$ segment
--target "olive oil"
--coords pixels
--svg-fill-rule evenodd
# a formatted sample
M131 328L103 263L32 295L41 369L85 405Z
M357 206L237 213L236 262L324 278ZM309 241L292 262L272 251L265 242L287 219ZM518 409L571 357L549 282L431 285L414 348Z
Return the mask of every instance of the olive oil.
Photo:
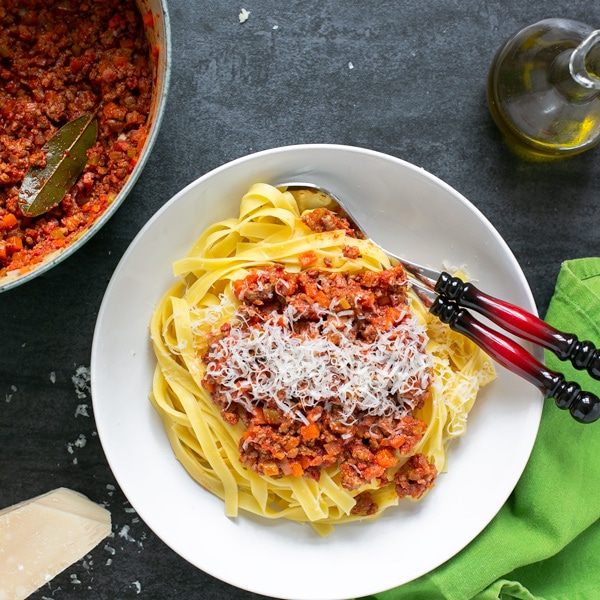
M527 158L541 160L580 153L600 143L600 31L578 22L565 19L547 19L524 28L512 36L495 56L489 72L487 90L488 103L492 117L508 143L517 154Z

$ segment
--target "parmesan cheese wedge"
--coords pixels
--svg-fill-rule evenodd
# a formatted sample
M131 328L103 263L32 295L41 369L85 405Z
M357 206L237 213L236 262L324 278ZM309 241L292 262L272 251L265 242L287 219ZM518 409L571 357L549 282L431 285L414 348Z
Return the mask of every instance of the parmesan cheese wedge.
M111 533L111 520L110 513L81 494L65 488L59 488L50 492L7 508L0 510L0 600L23 600L62 571L82 558L101 541Z

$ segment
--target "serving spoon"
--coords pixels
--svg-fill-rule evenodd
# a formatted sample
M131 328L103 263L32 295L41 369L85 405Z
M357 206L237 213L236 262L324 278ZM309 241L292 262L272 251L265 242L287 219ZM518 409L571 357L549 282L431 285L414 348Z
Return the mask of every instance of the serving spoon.
M554 328L535 315L519 307L484 293L471 283L449 274L412 262L389 251L365 234L347 203L330 191L311 182L292 181L274 184L281 191L309 191L314 194L320 194L319 204L334 211L341 209L361 233L390 257L398 261L406 271L412 288L431 313L452 329L468 337L501 365L538 387L546 398L554 398L557 406L562 409L568 409L575 420L584 423L592 423L600 417L600 399L592 393L583 391L577 382L568 382L562 374L549 370L531 354L512 340L474 318L466 309L472 309L509 333L540 346L552 352L562 361L569 361L577 370L586 370L592 378L600 380L600 352L591 341L580 341L576 335L565 333Z

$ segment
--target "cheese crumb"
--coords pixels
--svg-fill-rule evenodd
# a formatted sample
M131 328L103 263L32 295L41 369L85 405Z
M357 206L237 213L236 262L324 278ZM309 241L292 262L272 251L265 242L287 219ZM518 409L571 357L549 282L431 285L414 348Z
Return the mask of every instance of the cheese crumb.
M76 408L74 416L76 417L80 416L89 417L88 406L87 404L81 404L76 407Z
M75 388L76 393L79 399L87 398L91 391L90 384L91 378L90 369L84 366L80 366L76 368L75 374L71 378Z
M131 536L129 535L130 527L129 525L124 525L121 529L118 534L119 536L120 537L130 542L135 542L135 539Z
M244 8L242 8L238 16L240 24L241 23L243 23L247 21L249 17L250 13L249 11Z

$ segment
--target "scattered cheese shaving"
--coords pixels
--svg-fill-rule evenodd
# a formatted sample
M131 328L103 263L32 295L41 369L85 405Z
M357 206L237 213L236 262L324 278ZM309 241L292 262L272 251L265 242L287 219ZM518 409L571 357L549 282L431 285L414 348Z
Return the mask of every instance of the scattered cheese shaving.
M244 327L234 324L229 334L213 344L207 358L207 373L220 383L220 391L231 401L241 402L249 412L253 406L274 400L283 413L303 422L305 418L300 409L307 409L318 404L338 405L346 423L354 420L353 413L360 410L375 416L401 416L413 410L430 383L431 359L425 352L427 337L424 329L411 314L406 314L391 330L380 332L375 342L366 342L349 335L353 325L352 319L323 319L336 314L324 310L319 322L314 325L311 333L295 334L293 309L289 305L282 315L276 312L259 327ZM239 388L247 388L250 392L240 396Z
M76 417L80 416L89 417L88 406L87 404L81 404L76 407L76 409L74 415Z
M238 16L240 24L241 23L243 23L247 21L249 17L250 13L249 11L244 8L242 8Z
M131 536L129 534L130 530L130 526L128 525L124 525L118 533L119 537L131 542L135 542L135 539Z
M74 385L77 396L81 399L87 398L91 391L90 386L91 376L89 368L84 366L79 366L72 377L72 381Z

